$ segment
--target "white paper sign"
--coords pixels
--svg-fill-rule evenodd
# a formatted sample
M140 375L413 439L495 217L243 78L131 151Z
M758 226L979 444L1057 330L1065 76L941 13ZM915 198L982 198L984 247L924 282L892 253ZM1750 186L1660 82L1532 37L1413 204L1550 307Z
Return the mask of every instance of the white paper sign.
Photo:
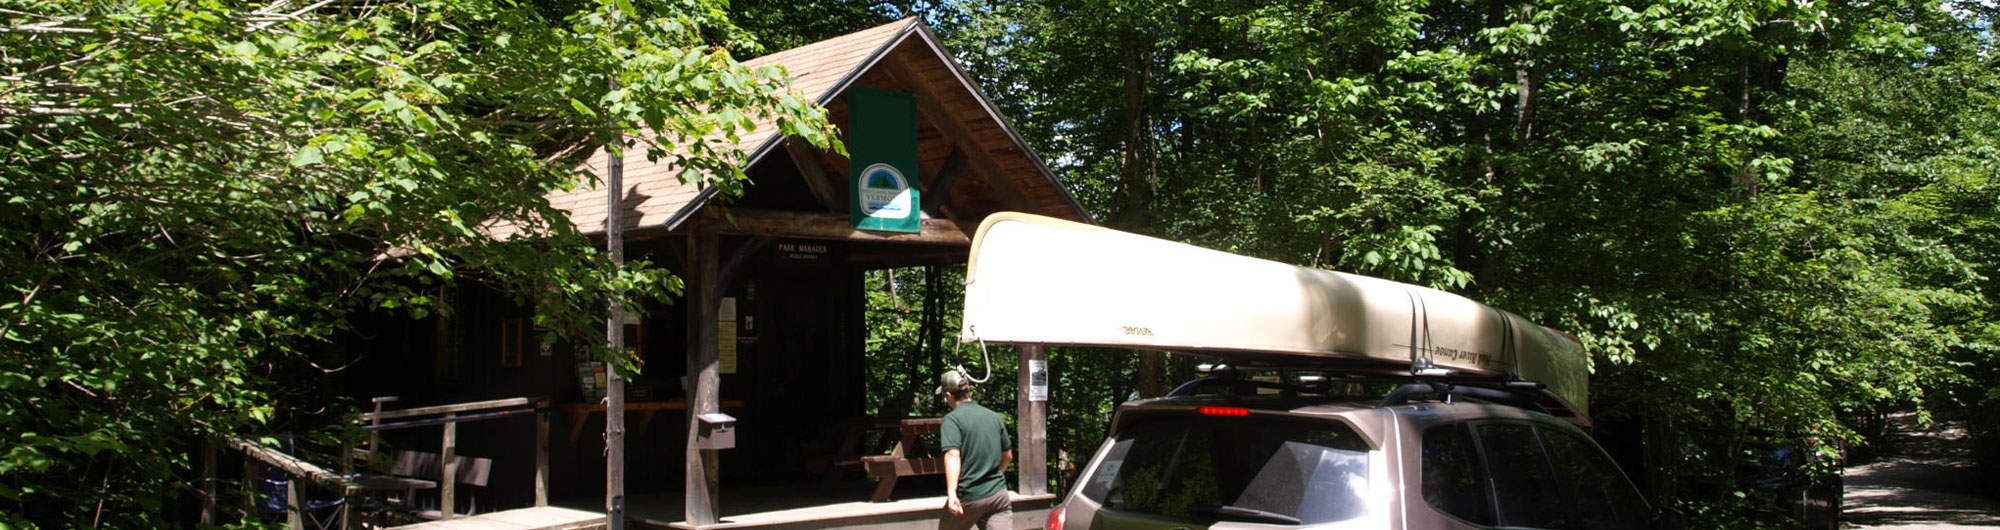
M1029 399L1033 402L1048 402L1049 388L1049 378L1046 360L1029 360Z

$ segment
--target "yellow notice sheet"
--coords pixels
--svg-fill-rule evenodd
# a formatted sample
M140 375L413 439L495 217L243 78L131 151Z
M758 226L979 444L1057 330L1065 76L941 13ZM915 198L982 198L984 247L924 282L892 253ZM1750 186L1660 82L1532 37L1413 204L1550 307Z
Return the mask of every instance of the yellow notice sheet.
M717 338L719 351L718 365L719 372L723 374L733 374L737 372L738 348L737 323L732 321L719 322Z

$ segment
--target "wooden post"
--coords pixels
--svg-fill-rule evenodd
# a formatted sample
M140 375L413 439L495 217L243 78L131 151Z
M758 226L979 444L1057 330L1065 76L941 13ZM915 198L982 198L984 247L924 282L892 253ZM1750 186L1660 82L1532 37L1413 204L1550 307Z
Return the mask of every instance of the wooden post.
M365 526L362 520L363 512L358 508L368 496L358 487L351 486L343 489L342 493L344 501L340 509L341 529L346 530L362 530Z
M256 466L257 461L245 451L242 455L242 479L241 486L244 496L244 508L254 517L259 511L257 495L260 487Z
M1047 402L1030 400L1032 361L1047 362L1044 347L1040 345L1017 345L1016 350L1019 358L1017 400L1017 450L1019 494L1028 495L1040 495L1048 493L1048 480L1046 450L1046 430Z
M378 429L369 429L369 440L367 444L368 466L382 461L380 450L381 441ZM371 399L375 413L369 419L370 427L378 427L381 421L383 404L399 401L399 397L393 396L378 396Z
M689 258L691 280L694 284L689 314L691 338L695 339L695 347L688 355L689 388L685 458L686 464L684 505L686 522L696 526L711 525L719 522L715 451L703 451L698 448L697 438L701 425L700 415L719 411L719 373L718 308L721 290L719 270L718 234L702 226L691 240Z
M456 440L457 422L449 421L443 425L442 458L442 475L439 479L440 495L439 503L441 520L452 520L455 516L455 489L458 465L456 459ZM447 413L443 416L448 419L455 418L456 413Z
M298 486L300 477L291 474L287 471L285 484L287 520L287 529L292 530L304 530L306 514L303 509L303 503L300 495L302 490Z
M624 311L621 304L622 292L614 291L609 301L606 336L614 359L606 365L607 385L605 439L606 447L606 520L609 530L623 530L625 526L625 417L625 380L620 369L625 357L624 330ZM612 144L606 146L606 175L607 201L605 234L607 249L615 269L622 269L624 259L623 232L623 150L625 143L622 136ZM619 83L614 78L608 83L611 90L618 91Z
M360 530L362 526L359 520L360 512L357 508L366 497L354 488L344 488L341 492L343 501L338 509L340 526L344 530ZM344 429L341 433L341 447L337 458L340 463L339 467L342 476L353 476L353 463L356 450L355 445L356 432ZM368 467L364 466L364 471L369 471Z
M202 508L199 523L203 525L218 525L217 516L217 460L217 451L213 441L205 439L201 443L201 472L203 493Z
M538 405L539 409L536 415L536 454L534 484L534 507L548 506L549 453L550 413L548 408L549 404L545 399Z

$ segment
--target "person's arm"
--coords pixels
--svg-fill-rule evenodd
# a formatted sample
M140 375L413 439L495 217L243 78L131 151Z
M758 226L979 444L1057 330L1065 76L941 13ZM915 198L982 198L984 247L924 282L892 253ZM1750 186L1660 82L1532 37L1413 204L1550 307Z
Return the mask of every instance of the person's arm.
M946 501L946 510L953 515L962 515L964 511L957 495L958 485L962 464L961 460L963 455L961 450L964 437L963 427L956 421L958 417L948 414L941 421L940 448L944 450Z
M1009 449L1003 452L999 469L1001 473L1007 473L1014 458L1013 450Z
M957 449L946 450L944 455L945 485L947 492L947 499L946 508L952 515L962 515L964 510L957 496L958 479L961 472L961 452Z

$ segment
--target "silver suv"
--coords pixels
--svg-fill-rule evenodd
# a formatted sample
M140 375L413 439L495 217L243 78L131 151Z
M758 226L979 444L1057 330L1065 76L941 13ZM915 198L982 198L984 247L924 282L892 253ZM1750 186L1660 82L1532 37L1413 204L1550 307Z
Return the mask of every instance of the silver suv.
M1300 528L1431 529L1519 528L1632 530L1685 526L1678 516L1658 517L1611 459L1576 426L1533 409L1532 399L1514 400L1505 389L1458 387L1428 383L1404 386L1386 400L1317 395L1287 387L1263 396L1236 382L1223 395L1196 395L1185 386L1170 397L1125 403L1115 414L1110 436L1086 468L1076 486L1048 517L1050 530ZM1467 398L1506 402L1512 405L1470 402ZM1408 399L1420 395L1438 396L1425 402Z

